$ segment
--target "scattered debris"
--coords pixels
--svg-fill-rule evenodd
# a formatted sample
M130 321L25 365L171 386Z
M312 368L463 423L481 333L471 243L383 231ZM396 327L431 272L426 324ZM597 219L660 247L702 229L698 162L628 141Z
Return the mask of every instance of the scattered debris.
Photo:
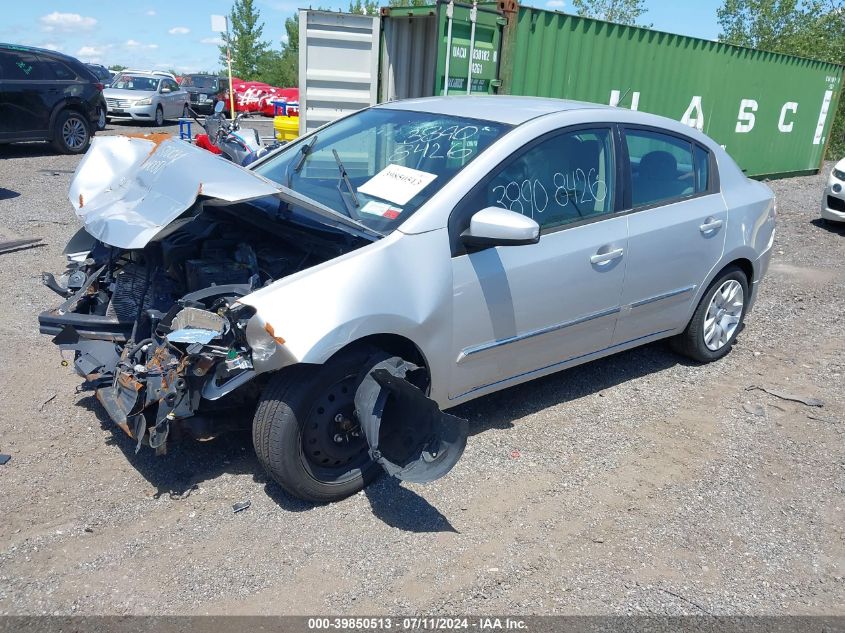
M39 411L43 411L44 407L58 396L55 393L52 395L39 406Z
M11 455L5 454L0 454L0 465L4 465L11 460Z
M91 527L87 526L84 528L84 532L89 533L93 533L94 531L95 530Z
M807 418L811 419L824 422L833 424L837 423L837 421L832 419L820 417L813 414L807 414Z
M17 239L2 241L0 241L0 254L3 254L37 247L46 246L46 244L42 243L42 238L27 238L25 239Z
M759 390L784 400L792 401L801 403L807 406L820 407L824 405L823 401L817 398L798 396L774 389L753 385L746 388L746 391Z
M763 406L758 404L752 404L744 403L742 406L743 410L750 414L760 417L765 417L765 410Z
M510 456L512 459L517 459L521 457L521 452L517 449L515 449L511 451Z
M669 590L661 588L657 588L661 591L669 595L679 599L695 607L704 613L710 615L709 611L697 603L679 594Z
M244 501L233 504L232 508L234 513L240 512L250 507L252 502L249 500Z

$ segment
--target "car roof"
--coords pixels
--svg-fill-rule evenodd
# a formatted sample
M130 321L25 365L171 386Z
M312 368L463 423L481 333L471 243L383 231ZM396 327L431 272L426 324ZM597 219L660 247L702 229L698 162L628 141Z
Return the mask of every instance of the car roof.
M592 109L606 109L611 106L579 101L548 98L505 95L459 95L409 99L382 104L376 107L441 114L446 113L455 116L493 121L513 125L517 125L540 116L565 111Z
M54 50L31 46L5 43L0 42L0 50L11 50L28 52L40 55L54 57L66 61L79 62L79 60L73 57Z

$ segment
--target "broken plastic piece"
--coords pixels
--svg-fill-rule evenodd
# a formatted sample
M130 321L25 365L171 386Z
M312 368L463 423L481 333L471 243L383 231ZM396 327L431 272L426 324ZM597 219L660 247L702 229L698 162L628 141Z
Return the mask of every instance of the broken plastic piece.
M250 507L252 502L249 500L244 501L233 504L232 508L234 513L240 512Z
M425 382L425 371L399 357L393 357L376 364L362 381L355 395L355 408L361 425L369 444L371 457L391 475L405 481L424 483L436 480L449 472L461 457L466 445L468 433L468 421L442 412L434 401L425 396L422 390L410 381Z
M219 336L219 332L208 329L188 327L179 329L171 332L167 335L167 339L172 343L196 343L207 344L215 338Z
M4 465L10 461L11 457L10 455L6 454L0 454L0 465Z

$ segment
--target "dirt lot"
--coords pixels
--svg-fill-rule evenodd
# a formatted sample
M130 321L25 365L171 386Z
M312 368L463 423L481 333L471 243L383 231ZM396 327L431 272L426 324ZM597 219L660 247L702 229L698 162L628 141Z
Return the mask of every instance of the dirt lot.
M176 614L181 613L568 614L845 614L845 388L845 229L830 229L817 222L822 177L775 181L780 214L773 266L737 346L725 360L704 367L686 363L658 343L486 397L456 410L471 421L472 431L465 457L448 477L428 486L404 485L383 477L365 492L337 504L315 507L288 497L263 476L246 433L207 443L183 442L158 459L148 449L135 456L133 443L110 423L91 394L75 392L79 380L37 326L37 313L59 299L40 284L40 272L63 269L63 244L78 226L65 194L78 158L54 155L44 146L0 148L0 233L42 237L46 246L0 256L0 451L13 457L0 471L0 613ZM754 385L824 400L824 407L810 407L747 388ZM235 515L231 504L250 499L252 507ZM109 134L130 126L110 125Z

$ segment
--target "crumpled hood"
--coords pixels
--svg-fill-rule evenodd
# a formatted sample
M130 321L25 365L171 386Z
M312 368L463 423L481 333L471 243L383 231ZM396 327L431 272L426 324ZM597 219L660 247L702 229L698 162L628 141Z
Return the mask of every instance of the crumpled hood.
M272 195L299 201L300 196L256 174L189 143L172 137L161 140L164 135L152 135L148 137L96 136L77 169L69 191L69 199L88 233L108 245L128 249L142 248L164 228L193 205L198 196L234 203Z

